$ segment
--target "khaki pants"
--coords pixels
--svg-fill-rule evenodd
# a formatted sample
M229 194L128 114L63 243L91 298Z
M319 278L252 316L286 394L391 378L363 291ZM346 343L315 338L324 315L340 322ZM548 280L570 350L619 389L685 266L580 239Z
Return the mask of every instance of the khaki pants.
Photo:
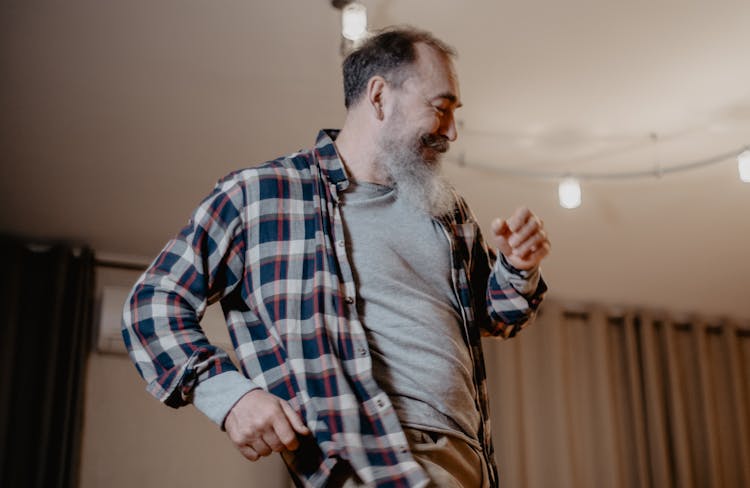
M404 428L414 458L426 472L431 481L428 486L432 488L485 488L489 486L489 481L487 467L481 454L471 446L457 437L409 428ZM339 488L356 488L365 486L346 462L340 462L335 469L327 486Z

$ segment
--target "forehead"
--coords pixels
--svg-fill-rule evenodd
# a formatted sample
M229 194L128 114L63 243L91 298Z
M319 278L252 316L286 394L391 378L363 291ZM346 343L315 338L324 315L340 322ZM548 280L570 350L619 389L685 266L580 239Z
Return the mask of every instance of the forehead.
M424 96L429 98L438 97L445 95L450 95L457 104L460 101L458 80L452 60L448 56L425 44L420 43L415 46L417 53L417 60L413 68L416 76L412 76L406 81L414 83Z

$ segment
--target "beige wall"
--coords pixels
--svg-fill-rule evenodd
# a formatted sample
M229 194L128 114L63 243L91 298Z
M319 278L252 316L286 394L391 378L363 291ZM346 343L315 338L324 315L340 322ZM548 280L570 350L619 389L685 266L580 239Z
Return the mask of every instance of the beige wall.
M126 355L96 353L91 355L88 365L82 461L81 488L117 487L160 488L177 486L257 487L288 487L288 476L281 460L276 456L253 463L246 460L234 449L225 433L192 406L175 410L161 404L145 391L145 384ZM130 285L136 278L138 273L99 269L97 283L98 288L109 285Z

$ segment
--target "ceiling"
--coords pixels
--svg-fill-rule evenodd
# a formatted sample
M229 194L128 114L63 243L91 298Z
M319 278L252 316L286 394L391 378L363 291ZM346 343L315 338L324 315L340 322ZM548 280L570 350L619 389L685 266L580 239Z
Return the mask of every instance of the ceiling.
M371 28L406 23L426 28L456 47L463 104L459 139L452 150L445 171L472 204L482 225L524 203L543 216L552 237L554 251L544 269L557 295L567 299L641 305L749 317L750 184L740 183L732 160L711 167L661 178L584 182L583 207L572 211L557 206L555 180L508 175L519 170L545 173L610 172L653 170L705 159L750 145L750 1L499 1L366 0ZM89 243L99 254L149 260L183 224L198 201L224 173L309 146L320 127L339 127L344 116L339 68L340 17L327 0L213 1L182 0L109 2L91 0L49 1L1 3L0 12L0 230L32 237Z

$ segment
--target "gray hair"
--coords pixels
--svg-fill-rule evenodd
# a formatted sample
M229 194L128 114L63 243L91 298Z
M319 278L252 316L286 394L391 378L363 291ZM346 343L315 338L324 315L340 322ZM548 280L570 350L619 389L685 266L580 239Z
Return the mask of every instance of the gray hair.
M378 32L349 54L343 61L343 74L345 105L347 109L362 97L368 82L374 76L381 76L391 83L398 87L407 79L410 73L409 67L416 61L417 53L415 47L416 43L423 43L433 48L447 57L456 57L455 49L438 39L434 35L427 31L408 26L386 28Z

